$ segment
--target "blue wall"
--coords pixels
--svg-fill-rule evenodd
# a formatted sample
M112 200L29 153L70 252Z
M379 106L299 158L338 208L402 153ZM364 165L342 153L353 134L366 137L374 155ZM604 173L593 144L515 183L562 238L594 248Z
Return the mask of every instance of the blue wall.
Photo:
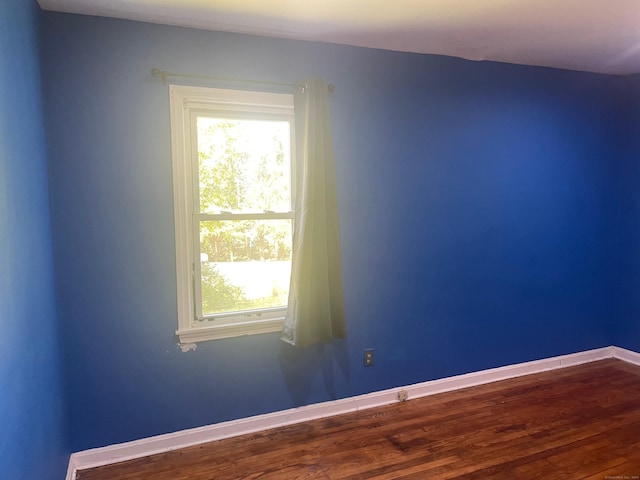
M617 126L623 133L622 154L619 158L620 167L620 232L618 249L623 255L616 287L620 306L620 314L614 326L614 335L613 344L640 353L640 286L640 191L639 187L640 183L640 75L626 78L620 93L624 101L624 107Z
M622 107L617 79L600 75L310 43L201 31L115 20L47 13L45 19L46 114L50 128L50 166L60 319L63 324L73 451L472 371L611 345L619 309L617 282L623 260L619 247L622 134L617 124ZM348 340L296 350L272 334L202 343L195 352L182 353L177 347L171 168L167 87L148 73L154 67L170 71L287 82L317 75L336 84L332 108L341 218ZM362 367L363 348L376 348L376 366Z
M38 9L35 3L22 0L3 0L0 4L0 408L0 478L21 480L64 478L68 454L63 403L57 318L55 310L45 144L41 98L38 41Z

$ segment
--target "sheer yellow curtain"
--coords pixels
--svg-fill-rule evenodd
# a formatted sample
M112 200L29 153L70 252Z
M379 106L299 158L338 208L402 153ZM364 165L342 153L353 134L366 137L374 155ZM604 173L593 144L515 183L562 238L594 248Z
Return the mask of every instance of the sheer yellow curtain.
M282 338L286 342L299 346L330 341L334 338L344 338L346 333L340 253L337 199L334 160L330 116L328 86L322 79L310 79L296 85L294 96L296 148L296 190L291 282Z

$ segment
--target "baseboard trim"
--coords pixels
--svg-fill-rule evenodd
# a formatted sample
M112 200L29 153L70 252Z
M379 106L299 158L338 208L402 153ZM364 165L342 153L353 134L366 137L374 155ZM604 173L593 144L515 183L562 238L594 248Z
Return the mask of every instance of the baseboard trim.
M615 358L625 361L625 362L640 366L640 353L635 352L630 350L619 347L613 346L612 349L612 356Z
M263 430L380 406L388 405L398 401L398 392L402 390L407 391L409 399L432 395L535 373L567 367L609 358L617 358L640 366L640 354L626 349L612 346L597 349L475 372L371 393L349 398L315 404L182 431L79 452L71 454L66 480L75 480L76 471L143 457L231 437Z

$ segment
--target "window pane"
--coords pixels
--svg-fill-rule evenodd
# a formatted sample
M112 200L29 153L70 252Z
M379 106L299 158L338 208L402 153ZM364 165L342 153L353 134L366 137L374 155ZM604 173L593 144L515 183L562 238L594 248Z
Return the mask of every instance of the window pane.
M218 213L222 211L239 212L289 211L291 206L290 124L286 121L245 120L197 117L198 158L200 201L200 213Z
M292 220L253 220L249 221L200 221L202 313L207 315L253 309L286 306L288 297L291 263L291 244Z

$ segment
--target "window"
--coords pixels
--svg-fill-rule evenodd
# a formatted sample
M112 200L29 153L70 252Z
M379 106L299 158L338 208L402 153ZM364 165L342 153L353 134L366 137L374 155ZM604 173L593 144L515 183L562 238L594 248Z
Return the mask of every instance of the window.
M170 90L171 123L176 241L178 324L177 334L185 350L195 342L241 335L280 331L287 304L291 268L293 211L295 191L293 165L293 95L171 85Z

